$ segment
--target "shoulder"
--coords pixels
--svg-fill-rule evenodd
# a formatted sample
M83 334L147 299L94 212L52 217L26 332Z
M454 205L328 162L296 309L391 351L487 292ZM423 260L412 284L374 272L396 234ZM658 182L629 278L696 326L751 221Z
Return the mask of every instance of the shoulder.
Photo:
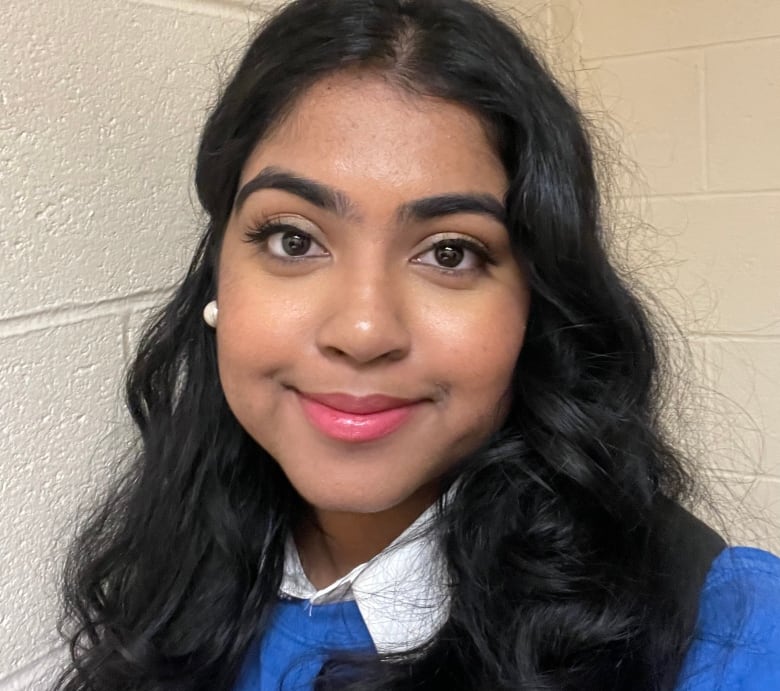
M684 665L679 691L702 691L719 688L727 688L734 691L759 689L780 688L780 558L762 550L745 547L732 547L724 550L713 562L701 592L699 614L693 641Z
M725 584L732 584L742 586L754 586L763 587L767 585L777 586L780 581L780 557L758 548L737 546L726 548L713 562L705 584L705 590L717 591Z
M779 634L778 617L780 613L780 558L763 550L746 547L732 547L724 550L713 562L701 592L699 620L696 633L702 634L744 638L753 634L758 626L763 633L770 629Z

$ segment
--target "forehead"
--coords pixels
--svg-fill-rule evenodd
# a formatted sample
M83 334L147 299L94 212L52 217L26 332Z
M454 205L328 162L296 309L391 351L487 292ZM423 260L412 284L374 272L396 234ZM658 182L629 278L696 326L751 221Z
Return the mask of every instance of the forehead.
M249 179L265 166L276 165L346 188L356 182L399 188L415 188L414 193L436 193L455 189L502 194L507 184L504 170L480 119L464 106L441 99L413 94L379 76L370 74L340 73L317 82L301 96L287 117L255 147L244 168L242 182Z

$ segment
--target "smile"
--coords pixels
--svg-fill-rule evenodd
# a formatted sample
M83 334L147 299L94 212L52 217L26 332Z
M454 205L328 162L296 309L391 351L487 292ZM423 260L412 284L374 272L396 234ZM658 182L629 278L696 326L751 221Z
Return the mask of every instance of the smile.
M342 394L315 395L295 392L307 419L319 432L333 439L355 443L373 441L389 435L405 424L422 401L407 400L381 396L354 397Z

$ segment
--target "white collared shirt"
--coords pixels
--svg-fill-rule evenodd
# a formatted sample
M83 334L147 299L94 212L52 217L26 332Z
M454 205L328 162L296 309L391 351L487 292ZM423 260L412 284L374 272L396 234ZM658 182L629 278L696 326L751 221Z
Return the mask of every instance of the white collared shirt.
M311 606L352 600L356 603L376 649L380 654L406 651L427 642L437 633L448 617L450 600L445 560L438 544L427 529L435 515L436 505L429 508L390 545L374 558L360 565L330 585L318 591L304 573L294 540L290 537L286 543L284 570L280 591L282 597L308 600Z

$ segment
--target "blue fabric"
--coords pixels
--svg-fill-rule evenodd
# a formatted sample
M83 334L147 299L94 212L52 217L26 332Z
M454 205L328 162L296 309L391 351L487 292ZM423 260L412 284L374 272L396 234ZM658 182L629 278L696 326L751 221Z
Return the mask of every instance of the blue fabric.
M307 601L280 599L268 631L258 646L253 648L235 691L310 691L314 680L330 653L336 651L375 652L372 640L354 601L311 606Z
M699 615L694 640L685 661L676 691L780 691L780 559L764 551L743 547L725 549L713 563L702 590ZM355 602L311 606L306 602L281 600L269 630L259 646L252 650L242 677L234 691L309 691L329 650L374 651L370 636Z
M724 550L713 563L702 590L699 615L694 639L684 664L677 691L780 691L780 559L764 551L745 547L735 547Z

